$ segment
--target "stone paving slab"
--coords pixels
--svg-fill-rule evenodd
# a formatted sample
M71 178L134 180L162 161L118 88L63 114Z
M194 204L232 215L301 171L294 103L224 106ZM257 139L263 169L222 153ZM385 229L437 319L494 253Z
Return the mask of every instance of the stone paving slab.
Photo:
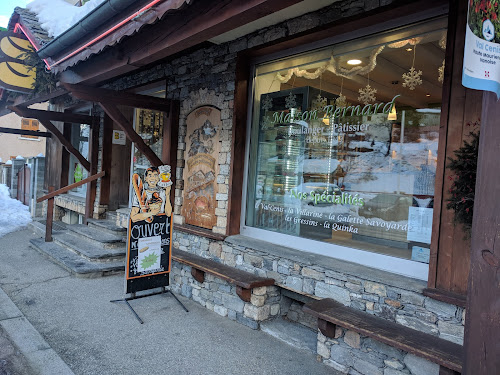
M21 311L17 308L4 291L0 288L0 374L15 375L75 375L71 370L23 315Z

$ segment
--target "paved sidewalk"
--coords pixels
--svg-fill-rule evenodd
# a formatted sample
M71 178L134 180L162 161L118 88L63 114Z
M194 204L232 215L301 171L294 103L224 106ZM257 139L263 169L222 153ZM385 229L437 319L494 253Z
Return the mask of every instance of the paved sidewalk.
M1 320L2 311L16 308L12 304L0 302L0 306L11 306L4 309L0 307L0 318L2 326L8 322L6 331L16 344L20 337L27 343L21 350L22 355L14 357L20 366L30 366L35 369L30 373L21 372L22 375L39 374L65 375L69 369L50 370L44 366L62 366L59 356L76 375L94 375L215 374L231 375L256 374L309 374L328 375L337 374L334 370L316 361L315 356L309 352L298 350L260 331L256 331L220 316L183 297L179 297L191 312L186 313L170 295L158 295L130 302L144 321L143 325L139 324L125 304L111 304L110 300L123 297L124 279L123 275L92 279L76 278L29 247L29 239L36 237L28 229L0 237L0 286L25 317L13 317ZM30 359L30 353L37 352L53 353L47 365ZM37 337L24 323L31 325L42 335ZM8 375L17 374L14 369Z
M55 374L62 375L73 375L73 373L69 368L47 343L9 298L4 291L0 289L0 375L24 375L33 373L51 375Z

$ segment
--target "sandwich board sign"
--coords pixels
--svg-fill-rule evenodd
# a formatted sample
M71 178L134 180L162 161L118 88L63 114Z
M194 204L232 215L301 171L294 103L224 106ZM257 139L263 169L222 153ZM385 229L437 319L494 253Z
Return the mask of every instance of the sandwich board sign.
M132 206L129 220L126 268L126 293L128 294L169 285L169 274L171 267L172 229L173 225L172 216L172 206L170 198L170 193L172 185L171 174L171 167L167 165L156 167L149 167L142 176L133 173L132 180L133 193Z

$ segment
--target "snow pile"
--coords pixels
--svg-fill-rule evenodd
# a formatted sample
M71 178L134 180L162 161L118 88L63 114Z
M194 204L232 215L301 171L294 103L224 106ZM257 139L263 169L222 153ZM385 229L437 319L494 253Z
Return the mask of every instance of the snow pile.
M93 10L99 6L105 0L90 0L80 7L72 5L63 0L35 0L26 5L27 9L36 14L42 28L47 31L49 36L55 38L71 27Z
M19 201L11 198L9 194L9 188L4 184L0 184L0 237L1 237L8 233L18 230L31 222L31 218L28 207L24 205Z

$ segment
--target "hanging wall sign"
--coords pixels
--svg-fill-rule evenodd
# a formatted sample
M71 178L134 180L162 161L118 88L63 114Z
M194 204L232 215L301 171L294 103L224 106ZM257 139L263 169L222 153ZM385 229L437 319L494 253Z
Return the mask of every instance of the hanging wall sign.
M170 166L165 165L161 166L148 168L142 177L135 173L132 177L133 194L132 207L129 222L126 273L126 293L134 293L142 290L146 290L169 285L169 274L171 266L172 220L172 207L170 199L170 192L172 184Z
M23 35L14 33L10 31L0 32L0 87L13 91L27 93L32 91L36 76L36 69L26 66L23 61L26 57L26 53L33 51L31 44Z
M463 75L462 82L465 87L475 89L495 92L500 99L500 24L499 20L500 14L500 7L497 1L469 0L468 21L466 28L466 38L464 52Z
M184 201L182 213L188 224L210 229L217 224L217 219L215 214L217 186L216 178L219 172L219 154L220 148L219 135L221 127L221 111L213 107L206 106L196 109L187 116L187 154L186 167L187 177L185 178Z

